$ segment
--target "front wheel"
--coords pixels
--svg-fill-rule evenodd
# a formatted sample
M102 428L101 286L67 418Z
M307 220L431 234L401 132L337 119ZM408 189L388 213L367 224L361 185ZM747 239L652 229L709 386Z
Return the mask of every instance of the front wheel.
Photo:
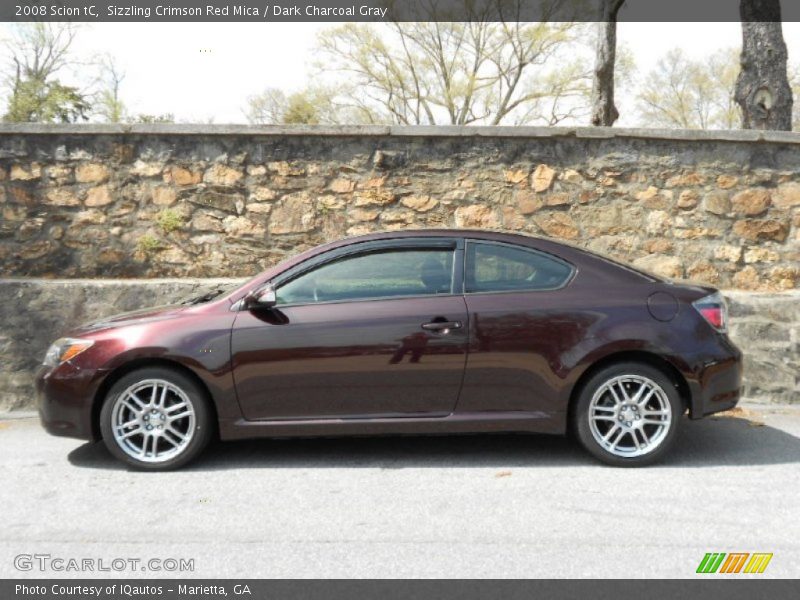
M670 379L661 371L651 366L637 363L620 363L605 368L591 377L581 389L573 415L573 426L582 445L593 455L605 463L616 466L638 466L652 463L660 459L668 450L674 440L682 410L682 404L677 390Z
M208 401L204 390L192 379L179 371L161 367L139 369L124 376L112 386L107 395L101 411L100 422L103 439L110 452L117 458L134 467L143 470L167 470L181 467L199 455L209 442L212 434L212 424Z

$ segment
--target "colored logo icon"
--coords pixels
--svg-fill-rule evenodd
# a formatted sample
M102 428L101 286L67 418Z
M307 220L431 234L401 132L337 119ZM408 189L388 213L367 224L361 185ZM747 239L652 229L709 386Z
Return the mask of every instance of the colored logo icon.
M741 573L750 574L758 574L763 573L774 555L770 553L706 553L697 568L696 573L709 574L717 573L724 574L737 574Z

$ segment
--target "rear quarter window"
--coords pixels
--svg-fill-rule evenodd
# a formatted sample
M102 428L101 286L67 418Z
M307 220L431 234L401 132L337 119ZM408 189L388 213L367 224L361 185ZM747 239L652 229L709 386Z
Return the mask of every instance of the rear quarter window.
M575 270L569 263L535 250L504 244L477 242L468 242L465 271L465 293L514 291L535 291L556 289L566 285Z

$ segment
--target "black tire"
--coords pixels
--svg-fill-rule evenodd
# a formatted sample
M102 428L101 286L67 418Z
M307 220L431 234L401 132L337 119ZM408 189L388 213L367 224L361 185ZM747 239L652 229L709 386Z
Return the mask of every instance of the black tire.
M684 411L680 396L672 380L660 370L650 365L634 362L621 362L603 368L589 378L579 391L572 415L572 431L586 450L597 459L612 466L628 467L643 466L657 462L667 454L675 439L677 430ZM645 407L633 408L634 402L626 402L618 385L633 386L630 391L637 392L637 385L646 384L645 379L657 386L664 394L655 393L655 398ZM630 448L630 455L621 455L624 447L613 452L606 448L595 436L602 438L610 434L609 445L619 435ZM645 411L650 414L666 402L671 413L668 425L644 425L652 419L665 419L666 415L646 418ZM617 380L616 388L623 399L622 404L614 404L612 391L599 392L605 384ZM614 418L595 421L589 417L594 395L598 394L598 402L603 408L594 411L601 419L607 412ZM652 435L652 449L646 451L637 449L640 444L646 449L647 431ZM631 377L629 383L621 383L617 378ZM619 406L614 413L606 405ZM625 420L629 415L634 415L630 421ZM635 429L644 429L644 433L640 432Z
M190 377L178 370L166 367L147 367L126 374L113 385L106 395L100 414L100 428L104 442L113 456L135 469L147 471L165 471L180 468L198 457L211 441L215 430L209 399L205 390ZM114 408L123 393L133 386L149 380L166 382L183 393L193 412L193 425L189 418L179 424L185 427L189 441L172 449L175 453L164 460L156 462L141 460L131 455L122 446L128 442L118 442L114 434ZM153 456L157 455L156 447L164 447L168 449L173 445L163 441L149 442L154 449ZM186 402L171 391L174 406L179 407L180 402ZM157 429L170 429L166 424ZM174 413L181 414L182 409L178 408ZM168 419L166 409L162 419ZM142 429L138 424L130 427Z

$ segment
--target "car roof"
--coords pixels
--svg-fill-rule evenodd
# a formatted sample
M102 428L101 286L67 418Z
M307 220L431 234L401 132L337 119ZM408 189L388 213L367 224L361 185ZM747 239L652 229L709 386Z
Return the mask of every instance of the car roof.
M362 242L384 240L410 238L441 237L475 239L490 241L503 242L531 247L561 256L585 255L602 257L577 246L547 238L522 233L484 229L450 229L439 228L435 229L406 229L394 231L384 231L365 234L342 239L324 246L327 249Z
M467 238L514 243L523 245L550 246L554 248L577 249L573 247L547 238L538 237L526 234L484 229L450 229L438 228L436 229L406 229L394 231L384 231L365 234L342 239L335 243L336 246L362 242L389 239L432 237Z

